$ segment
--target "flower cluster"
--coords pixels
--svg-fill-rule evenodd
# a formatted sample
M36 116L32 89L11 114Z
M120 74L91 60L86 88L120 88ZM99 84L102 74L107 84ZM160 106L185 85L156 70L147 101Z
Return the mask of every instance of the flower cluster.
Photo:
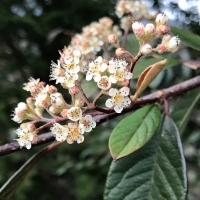
M144 55L146 55L154 51L159 52L157 53L169 52L173 52L173 53L178 50L180 42L179 38L177 37L172 37L171 35L167 34L166 33L170 30L170 26L167 24L168 18L166 15L167 14L158 14L155 21L156 25L149 23L145 26L140 22L137 21L133 22L132 27L133 30L135 35L139 42L141 47L141 53ZM163 35L164 35L161 44L159 44L154 50L150 44L151 41Z
M71 121L72 119L73 123L69 123L66 125L61 125L58 123L54 123L52 128L51 126L51 130L54 135L56 140L60 142L68 141L66 142L70 144L71 144L75 142L75 141L78 143L82 143L84 140L84 135L83 137L84 132L89 132L94 128L96 127L96 123L93 119L91 115L82 116L82 111L80 107L71 107L67 112L67 116Z
M83 32L74 36L69 47L64 47L63 51L59 51L60 57L56 63L52 61L51 65L50 80L55 80L56 84L62 85L64 89L68 90L71 97L71 102L66 102L62 94L58 92L55 86L46 84L38 79L30 78L28 83L25 83L23 89L30 92L30 97L25 102L20 102L14 110L11 119L17 123L22 123L16 131L18 139L16 139L21 147L31 148L31 144L37 143L38 138L37 133L47 126L52 125L50 129L57 142L62 142L66 141L69 145L75 142L80 143L84 142L84 133L89 132L97 126L92 116L96 116L95 110L103 113L112 112L120 113L136 101L138 97L147 87L152 79L157 76L166 63L166 60L156 63L148 68L141 76L136 87L135 95L130 94L130 83L133 76L133 72L134 66L140 57L148 54L154 51L159 53L168 52L174 52L178 49L180 42L179 38L166 34L170 28L167 22L168 20L166 14L158 14L154 23L157 25L149 24L144 25L137 21L131 22L132 16L129 15L122 19L123 23L123 29L128 31L132 22L133 31L140 44L140 48L136 57L121 47L118 38L120 34L118 26L112 26L113 21L106 17L83 28ZM116 11L119 17L126 13L134 13L138 11L137 18L150 16L146 9L146 5L137 1L119 1ZM99 94L91 102L81 85L81 80L84 76L87 81L94 81L100 90ZM114 57L106 58L96 55L102 48L102 46L106 47L110 44L117 48ZM105 103L106 108L97 107L97 100L104 95L109 96ZM155 48L151 48L150 41L164 35L161 43ZM36 129L36 122L43 122L47 124ZM30 121L22 124L24 120ZM62 124L60 123L65 121L69 122ZM82 94L82 98L77 96ZM88 106L84 107L85 103ZM84 71L84 74L80 73Z
M76 34L72 39L70 46L72 49L76 49L82 52L83 57L81 63L81 71L85 73L85 69L84 67L86 64L88 59L90 59L94 57L102 48L102 47L107 48L108 44L107 37L113 33L119 37L121 36L121 31L120 31L118 26L117 25L113 25L113 21L109 18L108 17L104 17L100 19L99 18L99 22L92 22L90 25L83 27L82 32L81 34Z
M154 16L149 13L148 7L146 3L141 1L135 1L119 0L116 6L116 12L115 10L116 15L120 18L126 13L126 14L130 14L133 15L135 20L138 20L142 18L143 17L148 18L146 19L150 19Z

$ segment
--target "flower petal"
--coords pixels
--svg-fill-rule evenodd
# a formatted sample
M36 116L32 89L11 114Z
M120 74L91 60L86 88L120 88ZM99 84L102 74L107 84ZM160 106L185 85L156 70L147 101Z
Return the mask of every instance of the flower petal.
M121 113L123 109L123 106L121 105L116 105L115 104L114 109L116 113Z
M114 88L111 88L109 91L109 96L115 96L118 92L118 90Z
M112 99L108 99L105 104L106 106L106 107L110 108L114 106L113 100Z
M128 96L130 91L130 88L126 87L124 87L120 89L121 95L126 96Z

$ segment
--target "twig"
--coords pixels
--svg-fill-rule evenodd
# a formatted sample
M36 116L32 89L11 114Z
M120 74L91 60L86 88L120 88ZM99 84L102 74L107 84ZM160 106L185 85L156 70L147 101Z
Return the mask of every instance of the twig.
M200 75L194 78L190 79L179 84L173 86L153 93L145 96L139 99L138 99L136 103L130 107L125 108L122 113L119 114L115 113L113 109L109 109L110 114L106 114L102 112L97 112L91 113L91 115L95 115L94 120L98 123L96 124L100 124L108 120L108 119L112 119L118 116L128 112L133 111L147 104L158 102L161 98L167 99L180 95L184 93L200 86ZM4 155L12 153L21 149L17 142L11 142L13 143L8 143L1 146L0 147L0 155ZM43 144L54 140L54 137L50 132L40 135L39 134L39 138L37 144L33 145L33 147L37 145ZM62 121L66 120L68 119L62 119L64 120Z
M85 101L88 106L91 106L91 104L89 100L85 94L79 82L80 81L76 81L76 85L79 89L79 90L81 93Z

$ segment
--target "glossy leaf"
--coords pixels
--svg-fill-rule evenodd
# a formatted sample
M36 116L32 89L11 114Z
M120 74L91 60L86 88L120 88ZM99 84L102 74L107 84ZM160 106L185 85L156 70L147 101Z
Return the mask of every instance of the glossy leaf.
M176 126L172 119L166 116L163 120L161 125L156 135L144 146L136 152L116 161L112 162L108 175L104 195L104 200L174 200L185 200L187 188L186 171L185 161L181 142L177 127Z
M4 199L8 200L11 199L11 198L26 176L27 174L33 167L48 151L47 147L38 153L34 155L18 170L13 174L10 178L0 189L0 199Z
M172 27L171 25L171 31L173 34L174 35L178 35L181 41L182 42L183 42L187 45L192 48L200 51L200 37L197 35L187 30L180 29L176 27Z
M171 114L172 117L176 123L178 127L180 132L182 133L184 131L187 124L189 120L193 110L194 110L194 108L197 104L200 98L200 88L197 88L193 90L188 92L181 97L177 99L176 103L175 104L173 112Z
M143 59L139 60L136 65L133 72L133 79L138 78L145 69L151 65L155 64L155 63L163 60L165 58L161 57L163 58L157 58ZM164 69L174 66L175 66L181 63L181 61L180 60L172 59L168 58L167 61L167 62Z
M129 116L120 121L111 134L111 135L109 139L109 146L111 154L113 158L114 159L118 159L127 155L135 151L140 148L153 136L157 129L159 125L160 121L160 110L157 105L148 105L138 110Z

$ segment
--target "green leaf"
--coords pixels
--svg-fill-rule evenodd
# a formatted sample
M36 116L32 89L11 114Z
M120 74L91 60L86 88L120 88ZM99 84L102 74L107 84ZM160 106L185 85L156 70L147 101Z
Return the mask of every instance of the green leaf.
M183 96L182 96L178 99L177 100L175 104L173 112L171 113L171 117L173 118L176 123L178 127L180 132L182 133L184 131L187 124L189 120L192 113L192 112L197 104L200 98L200 88L197 88L193 90L188 92Z
M135 151L141 147L153 136L157 129L159 125L160 121L160 110L158 106L156 105L148 105L138 110L129 116L120 121L111 134L110 138L109 139L109 146L111 154L113 158L114 159L118 159L127 155Z
M197 35L187 30L180 29L176 27L172 27L171 25L171 31L173 34L174 35L178 35L181 41L185 43L187 45L192 48L200 51L200 37Z
M134 34L129 34L127 37L126 43L126 47L125 49L130 52L133 56L136 56L139 50L139 44L137 39Z
M184 200L186 197L187 186L186 169L185 161L181 142L177 127L170 117L165 116L157 133L146 145L134 153L127 156L119 160L112 162L108 175L104 195L104 200Z
M145 69L151 65L164 59L163 57L161 58L157 58L143 59L139 60L136 65L133 72L133 79L138 78ZM176 59L172 59L168 58L167 61L167 62L164 69L177 65L181 63L181 61Z
M8 200L11 199L11 198L26 176L27 174L38 161L49 151L48 147L38 153L34 155L18 170L13 174L10 178L0 189L0 199L4 199Z

